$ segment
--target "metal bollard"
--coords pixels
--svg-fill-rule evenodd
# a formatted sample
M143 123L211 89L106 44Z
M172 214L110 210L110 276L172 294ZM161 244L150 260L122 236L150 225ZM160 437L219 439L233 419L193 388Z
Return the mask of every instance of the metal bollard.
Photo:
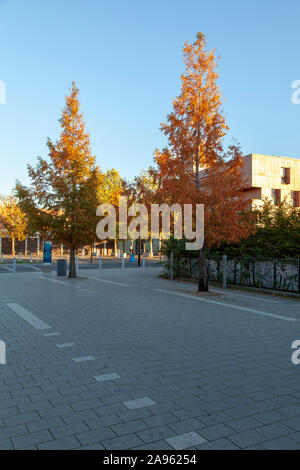
M122 253L122 269L124 269L124 253Z
M16 274L16 257L14 257L13 262L13 273Z
M99 259L99 272L102 268L102 256L100 256Z
M3 263L3 253L1 253L1 263Z
M30 263L34 262L33 261L32 251L31 253L30 251Z
M78 257L77 255L75 260L76 270L76 275L77 277L79 273L78 262Z
M143 253L142 266L144 269L145 267L145 257Z

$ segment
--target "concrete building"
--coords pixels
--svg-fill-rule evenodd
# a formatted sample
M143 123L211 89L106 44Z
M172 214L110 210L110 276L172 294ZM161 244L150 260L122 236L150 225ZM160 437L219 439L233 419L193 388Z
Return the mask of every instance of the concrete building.
M260 207L264 198L272 199L276 206L281 201L285 200L295 207L300 207L300 159L282 157L278 157L256 154L250 154L243 157L245 165L243 169L243 173L247 181L247 188L246 193L252 201L253 207Z

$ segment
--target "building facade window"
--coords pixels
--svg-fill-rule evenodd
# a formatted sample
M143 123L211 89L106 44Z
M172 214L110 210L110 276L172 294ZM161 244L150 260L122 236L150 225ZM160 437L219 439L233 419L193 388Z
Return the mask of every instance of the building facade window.
M271 197L273 198L274 204L275 205L279 205L281 201L281 190L279 189L272 189L271 192Z
M293 207L300 207L300 191L291 191L291 199Z
M290 168L284 167L282 167L281 170L281 184L290 184Z

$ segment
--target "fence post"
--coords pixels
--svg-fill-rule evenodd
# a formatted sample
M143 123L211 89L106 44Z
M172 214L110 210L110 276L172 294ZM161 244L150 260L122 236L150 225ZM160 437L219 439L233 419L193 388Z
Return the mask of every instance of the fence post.
M124 269L124 253L122 253L122 269Z
M238 258L234 257L234 284L237 284L237 259Z
M226 289L227 287L227 254L223 255L223 268L222 272L223 282L223 288Z
M16 274L16 257L14 257L13 262L13 273Z
M102 268L102 256L100 256L99 259L99 272Z
M276 257L273 261L273 286L274 290L276 290L277 274L277 262Z
M257 286L256 285L256 268L255 257L253 260L253 267L252 265L253 269L253 287Z
M170 254L170 280L173 280L174 278L174 254L172 251Z
M75 260L76 271L76 275L77 277L79 272L78 263L78 258L77 254Z

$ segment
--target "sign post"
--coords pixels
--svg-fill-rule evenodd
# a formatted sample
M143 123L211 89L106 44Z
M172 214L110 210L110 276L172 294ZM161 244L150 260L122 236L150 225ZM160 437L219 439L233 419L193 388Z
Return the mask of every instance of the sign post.
M50 242L44 242L43 255L43 264L51 264L52 260L52 243Z

